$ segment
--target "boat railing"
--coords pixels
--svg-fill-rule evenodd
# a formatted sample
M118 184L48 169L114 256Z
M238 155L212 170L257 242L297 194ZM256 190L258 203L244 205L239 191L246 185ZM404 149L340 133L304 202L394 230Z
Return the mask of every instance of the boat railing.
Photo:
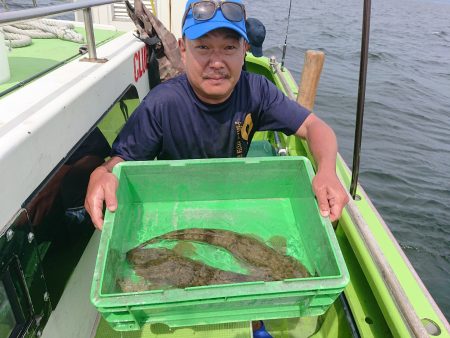
M43 7L38 7L20 10L0 13L0 26L45 17L78 10L83 10L83 15L86 33L87 46L89 58L88 61L97 62L97 55L96 51L92 15L91 8L93 7L111 4L121 2L124 0L88 0L86 1L55 5Z

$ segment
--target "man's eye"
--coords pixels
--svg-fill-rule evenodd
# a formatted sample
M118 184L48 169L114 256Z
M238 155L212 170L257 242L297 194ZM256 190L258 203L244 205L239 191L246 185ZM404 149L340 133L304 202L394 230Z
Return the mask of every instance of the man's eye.
M233 50L237 49L237 47L233 45L228 45L230 46L226 46L225 49L228 50Z
M205 45L199 45L195 47L198 49L203 50L205 50L209 48Z

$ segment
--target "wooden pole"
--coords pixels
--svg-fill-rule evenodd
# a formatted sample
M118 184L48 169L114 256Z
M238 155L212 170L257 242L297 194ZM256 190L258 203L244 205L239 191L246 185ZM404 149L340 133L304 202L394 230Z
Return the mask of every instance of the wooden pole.
M299 86L299 92L297 98L297 102L304 107L311 111L313 110L315 99L320 77L324 62L325 57L324 53L320 51L308 50L305 55L304 63L301 78Z

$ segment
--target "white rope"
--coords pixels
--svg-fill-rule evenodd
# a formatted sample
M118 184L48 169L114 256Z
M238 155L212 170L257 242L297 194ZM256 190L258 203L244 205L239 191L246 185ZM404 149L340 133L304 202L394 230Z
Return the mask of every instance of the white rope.
M40 20L30 21L13 25L3 26L6 45L13 48L22 47L32 44L32 38L58 38L64 40L72 41L78 43L83 43L84 39L82 35L74 31L74 24L48 19L42 19Z
M4 37L5 43L5 45L11 48L17 48L26 46L31 44L32 40L31 37L25 35L13 33L14 32L6 32L7 26L4 26L3 28L2 26L3 32L0 29L0 34L2 33Z
M9 33L17 35L26 36L32 38L55 38L55 35L51 33L44 32L38 29L25 29L22 27L20 28L14 25L15 26L4 26L4 32ZM6 37L9 38L9 35Z

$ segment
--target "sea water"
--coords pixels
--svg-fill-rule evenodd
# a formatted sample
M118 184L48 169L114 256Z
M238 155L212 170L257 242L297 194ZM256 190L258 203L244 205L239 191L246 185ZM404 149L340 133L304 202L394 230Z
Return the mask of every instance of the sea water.
M416 0L372 0L369 59L360 170L360 181L432 295L446 316L450 318L450 127L450 1ZM285 63L299 82L305 49L324 50L326 57L317 95L315 113L329 123L337 134L340 152L351 168L352 162L360 57L363 2L356 0L343 1L325 0L294 0L292 5ZM290 0L268 1L246 0L248 16L258 18L266 24L267 35L263 48L265 56L275 55L280 61L286 32Z

